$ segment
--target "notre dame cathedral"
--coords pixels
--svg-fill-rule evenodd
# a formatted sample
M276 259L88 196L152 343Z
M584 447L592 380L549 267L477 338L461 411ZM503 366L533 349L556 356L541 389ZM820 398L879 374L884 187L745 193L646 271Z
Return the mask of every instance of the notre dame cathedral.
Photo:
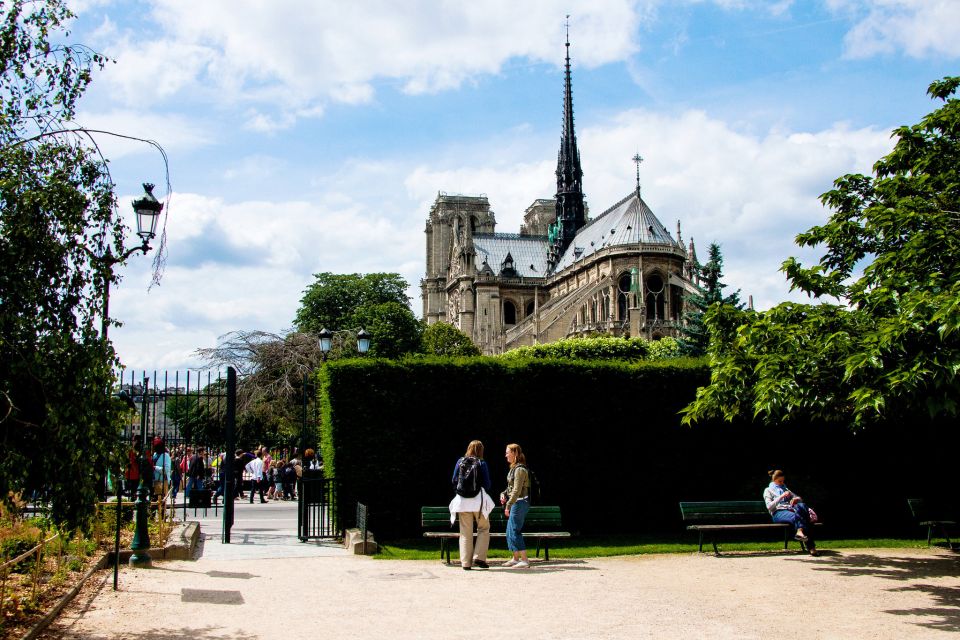
M519 346L548 342L575 335L594 334L641 336L651 340L680 333L684 293L693 289L695 254L693 240L685 249L677 222L677 235L674 239L640 196L639 155L633 159L638 165L637 183L626 196L590 220L582 188L582 172L574 125L568 38L566 50L563 130L556 171L557 189L554 199L537 199L527 208L519 234L495 232L496 219L487 197L439 194L426 221L426 274L421 283L424 318L428 324L447 321L471 337L485 355L500 353Z

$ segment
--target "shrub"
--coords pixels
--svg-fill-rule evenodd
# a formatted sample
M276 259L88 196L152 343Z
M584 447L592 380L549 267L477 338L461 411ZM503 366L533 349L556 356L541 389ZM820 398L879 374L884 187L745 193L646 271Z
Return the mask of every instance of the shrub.
M609 360L631 361L652 360L663 360L681 357L680 343L673 338L667 337L657 341L651 341L641 338L629 338L606 336L592 336L569 338L550 343L520 347L497 356L502 359L513 360L536 358L541 359Z

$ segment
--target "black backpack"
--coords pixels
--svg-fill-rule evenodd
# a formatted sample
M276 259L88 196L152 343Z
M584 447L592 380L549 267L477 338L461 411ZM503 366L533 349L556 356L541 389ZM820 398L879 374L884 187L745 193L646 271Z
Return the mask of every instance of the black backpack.
M469 498L475 497L481 492L482 482L480 477L481 471L481 461L477 458L472 456L468 456L461 459L458 464L456 487L456 493L461 496Z
M539 504L541 501L541 486L537 475L528 467L524 464L518 466L523 466L527 471L529 483L529 495L528 500L530 505Z

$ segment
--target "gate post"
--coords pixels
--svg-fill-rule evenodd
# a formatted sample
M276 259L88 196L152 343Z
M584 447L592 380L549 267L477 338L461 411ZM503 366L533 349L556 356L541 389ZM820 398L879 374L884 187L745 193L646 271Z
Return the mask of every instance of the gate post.
M236 370L232 367L227 368L227 401L225 427L225 446L226 450L221 465L221 472L224 477L224 504L222 538L222 544L229 544L231 529L234 522L234 497L235 493L234 466L236 403Z

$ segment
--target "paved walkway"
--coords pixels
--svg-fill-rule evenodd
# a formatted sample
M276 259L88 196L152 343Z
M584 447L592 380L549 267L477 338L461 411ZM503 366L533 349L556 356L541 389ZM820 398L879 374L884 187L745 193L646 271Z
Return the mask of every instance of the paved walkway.
M315 541L301 542L296 538L297 520L297 503L293 501L281 501L250 504L245 501L236 501L234 525L231 531L231 544L221 544L222 534L222 509L210 509L204 514L203 510L187 510L187 519L199 521L201 526L201 544L198 555L205 560L246 560L280 558L303 558L348 555L342 546L333 541ZM182 517L182 509L177 516Z
M244 541L228 548L208 538L197 560L159 563L150 570L123 569L119 592L112 592L109 571L91 582L45 637L49 640L171 640L175 639L286 640L298 637L451 639L456 638L784 638L955 638L960 629L960 556L941 550L877 550L825 551L821 558L779 553L724 556L677 554L538 563L526 571L493 566L489 571L465 571L433 561L392 561L350 556L328 545L304 544L287 535L287 505L239 505L236 532Z

